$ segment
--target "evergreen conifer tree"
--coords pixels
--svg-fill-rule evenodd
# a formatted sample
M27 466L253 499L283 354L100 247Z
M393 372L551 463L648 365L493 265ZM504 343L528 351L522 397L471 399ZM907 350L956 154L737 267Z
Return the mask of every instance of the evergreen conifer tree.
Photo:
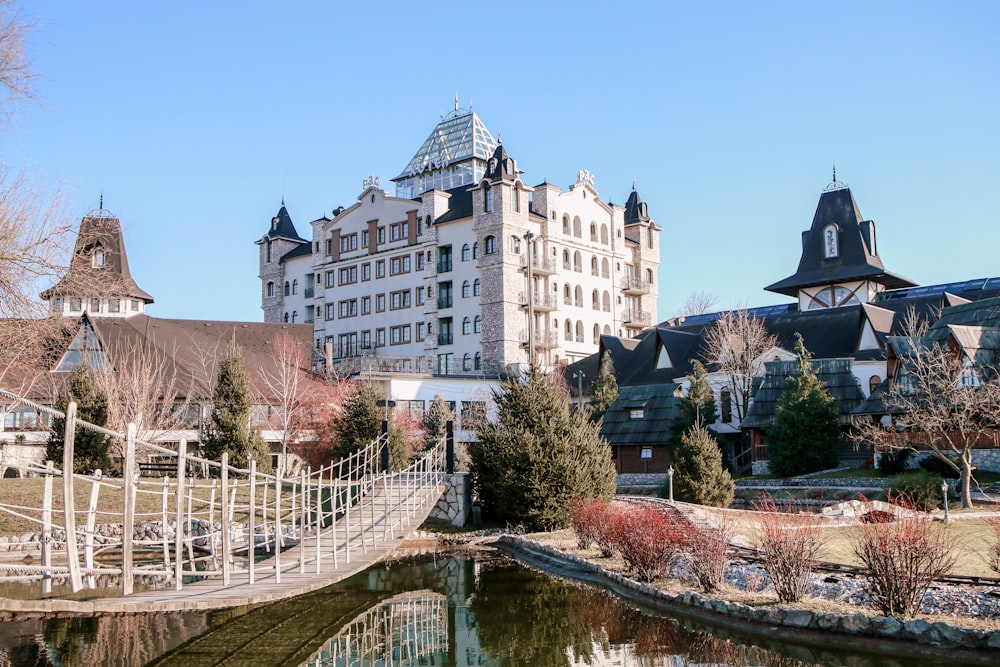
M430 404L424 416L424 436L425 446L429 448L435 445L446 436L446 425L448 421L454 422L455 415L453 411L445 400L440 395L436 395Z
M696 423L683 435L673 453L673 464L674 468L673 485L675 498L685 502L721 507L726 507L732 502L734 494L734 482L729 472L723 466L722 454L715 438L709 430L700 423Z
M219 461L223 452L228 451L232 465L242 466L249 456L257 462L258 471L270 473L271 461L268 448L258 431L252 428L250 422L251 410L253 403L249 379L241 353L234 340L226 356L220 362L213 397L213 406L203 445L206 458Z
M80 366L73 371L67 393L59 397L56 402L56 408L64 413L72 400L77 403L76 418L98 426L106 426L108 414L106 398L97 391L93 377L85 366ZM107 436L77 425L73 441L73 472L81 473L101 469L107 472L111 463L109 455L111 439ZM46 457L61 467L64 452L66 419L61 417L54 417L52 423L52 428L46 448Z
M484 515L499 521L523 525L530 530L545 530L564 527L569 524L571 502L576 498L609 498L615 490L615 472L607 442L600 435L598 425L589 421L582 412L570 414L566 392L552 377L533 367L525 377L510 377L492 394L498 411L497 421L488 423L479 429L477 440L470 445L473 481Z
M712 425L717 419L716 404L713 391L707 380L707 372L699 360L693 360L688 391L686 395L677 402L677 413L671 424L671 430L668 448L672 452L679 446L682 439L692 428L699 424ZM714 435L709 431L714 440Z
M612 358L606 350L601 359L598 375L591 384L591 401L589 407L589 420L595 423L600 423L604 415L617 398L619 392Z
M358 383L355 391L344 400L341 412L336 421L337 444L334 449L334 455L339 458L345 458L361 450L370 443L381 436L383 420L389 419L390 470L400 470L405 468L409 461L409 448L405 435L401 429L393 424L389 410L384 404L386 397L374 383L363 381ZM378 405L383 401L383 406Z
M838 459L837 450L840 434L836 404L819 379L810 361L811 356L798 335L795 349L798 356L799 375L787 378L787 387L778 405L774 425L766 432L765 439L772 473L779 476L792 476L821 470L836 466Z

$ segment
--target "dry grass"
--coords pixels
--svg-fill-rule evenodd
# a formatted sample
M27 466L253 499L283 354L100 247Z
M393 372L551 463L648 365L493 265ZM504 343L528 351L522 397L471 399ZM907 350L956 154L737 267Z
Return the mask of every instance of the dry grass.
M41 509L24 510L16 508L42 508L44 485L43 478L0 479L0 503L39 521L33 521L0 510L0 536L16 536L41 530ZM109 479L102 483L98 501L96 524L121 523L124 494L120 479ZM162 482L149 478L142 478L136 498L136 521L159 521L162 517ZM197 518L208 520L209 503L212 496L212 480L188 479L186 486L192 498L192 509ZM87 480L77 478L74 485L74 504L78 526L85 522L92 484ZM247 480L241 479L237 488L236 507L245 507L234 512L234 521L246 521L250 496ZM53 523L61 525L63 508L62 477L53 479ZM176 516L176 487L172 479L167 496L168 520ZM221 494L217 485L215 493L214 519L218 522L221 506ZM258 485L256 494L257 516L262 517L260 507L264 493L263 488ZM291 506L291 491L284 490L282 504L285 511ZM274 494L272 485L267 492L269 503L273 503ZM188 507L185 500L184 511Z
M758 592L741 590L725 584L708 597L725 600L759 608L799 609L820 613L851 615L860 611L857 606L831 600L808 597L794 603L781 603L773 591L767 590ZM577 541L572 529L550 533L537 533L524 536L530 539L550 545L562 551L591 561L612 572L628 575L623 560L617 555L611 558L602 558L596 548L582 550L577 547ZM932 623L940 621L951 625L987 631L1000 630L1000 620L961 616L918 614L913 617ZM656 588L672 595L679 595L689 591L705 595L696 583L670 578L662 578L653 583ZM878 613L874 610L868 609L869 615Z

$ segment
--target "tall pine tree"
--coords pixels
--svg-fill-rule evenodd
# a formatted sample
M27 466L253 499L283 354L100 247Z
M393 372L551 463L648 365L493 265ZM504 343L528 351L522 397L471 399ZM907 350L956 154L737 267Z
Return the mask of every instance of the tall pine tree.
M771 473L784 477L813 472L836 466L838 459L837 450L840 434L836 404L817 375L811 363L811 357L799 334L795 348L798 358L798 375L787 378L786 389L779 402L774 423L765 436Z
M604 415L617 398L619 392L613 362L609 353L605 351L602 356L598 374L591 385L591 399L588 412L590 421L597 423L601 422Z
M108 414L106 398L97 391L93 377L85 366L80 366L73 371L67 393L59 397L56 402L56 408L64 413L72 400L77 403L76 418L101 427L106 426ZM111 464L109 453L111 444L109 437L77 425L73 440L73 471L78 473L89 472L97 469L108 470ZM52 428L46 449L46 456L57 465L61 465L65 449L65 418L55 417L52 423Z
M214 391L212 412L203 442L203 447L206 457L213 460L220 460L224 451L229 453L231 465L242 466L249 457L253 458L261 472L271 472L271 460L268 448L258 431L251 427L251 411L253 403L249 379L240 350L233 340L227 355L220 362Z
M574 499L591 497L610 498L615 488L615 472L607 442L600 435L598 425L589 421L581 411L570 414L566 391L550 376L533 367L525 377L509 377L493 395L498 413L497 421L488 423L479 429L476 441L470 444L473 481L484 515L498 521L523 525L529 530L547 530L568 526L571 504Z
M386 397L374 383L364 381L358 382L355 391L344 400L341 413L336 420L335 427L338 439L333 453L339 458L345 458L361 450L370 443L381 436L383 420L389 419L390 470L400 470L405 468L409 461L409 447L403 432L392 423L390 411L384 404Z

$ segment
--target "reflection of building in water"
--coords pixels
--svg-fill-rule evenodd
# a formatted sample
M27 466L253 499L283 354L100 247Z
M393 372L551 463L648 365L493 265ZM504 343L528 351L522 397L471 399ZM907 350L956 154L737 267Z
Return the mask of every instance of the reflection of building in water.
M317 667L325 666L338 667L349 665L393 665L401 667L422 664L440 664L437 658L448 652L448 598L441 594L425 590L401 594L370 609L358 617L325 643L305 664Z

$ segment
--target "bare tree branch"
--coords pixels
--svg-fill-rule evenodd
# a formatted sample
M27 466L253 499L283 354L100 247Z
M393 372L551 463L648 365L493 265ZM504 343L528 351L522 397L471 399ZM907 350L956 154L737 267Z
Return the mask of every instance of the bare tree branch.
M763 319L752 316L744 309L724 312L705 332L703 347L704 358L711 364L711 370L721 372L725 377L724 383L731 393L739 422L745 418L752 393L754 377L763 373L763 354L777 345L777 338L766 330Z

